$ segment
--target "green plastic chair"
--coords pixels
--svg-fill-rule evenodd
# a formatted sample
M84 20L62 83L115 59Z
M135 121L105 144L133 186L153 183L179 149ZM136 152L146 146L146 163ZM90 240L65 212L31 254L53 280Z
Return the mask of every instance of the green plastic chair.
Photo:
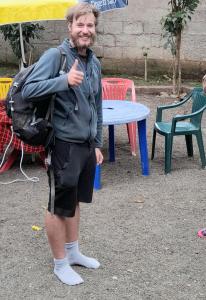
M155 149L156 133L165 136L165 174L169 173L171 170L172 146L173 146L173 137L177 135L185 135L187 151L188 156L193 157L193 148L192 137L193 133L196 136L202 165L202 168L204 168L206 164L205 154L201 128L201 122L203 113L206 108L206 95L202 88L194 88L190 93L183 98L180 102L169 105L161 106L157 107L157 111L156 120L153 131L152 150L151 159L155 158L154 157ZM192 102L192 111L190 114L182 115L177 115L172 118L172 122L164 122L162 119L162 114L163 110L175 108L184 104L189 100L193 101ZM186 122L182 122L187 119L190 119Z

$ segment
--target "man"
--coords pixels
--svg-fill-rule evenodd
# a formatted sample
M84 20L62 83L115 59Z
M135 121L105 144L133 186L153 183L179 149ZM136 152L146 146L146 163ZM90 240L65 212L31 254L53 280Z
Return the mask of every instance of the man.
M51 213L51 195L49 200L48 209L45 219L45 223L48 239L54 259L54 272L59 279L64 283L70 285L82 284L83 280L79 274L74 271L71 266L77 264L89 268L97 269L100 265L98 261L92 258L82 255L79 250L78 243L80 213L79 202L85 202L90 203L92 199L93 186L96 163L101 165L103 158L100 148L102 145L102 110L101 87L101 71L99 62L89 47L93 44L96 33L96 27L99 14L95 7L85 3L80 3L69 10L66 17L68 25L69 35L70 39L66 39L60 47L66 53L68 68L68 72L63 74L59 74L61 55L59 49L53 48L45 52L38 62L34 70L27 80L23 89L23 96L26 98L37 97L45 94L56 93L55 107L53 118L53 122L55 133L55 142L52 151L51 159L55 178L55 191L54 214Z
M206 94L206 75L204 75L202 80L202 84L203 90Z

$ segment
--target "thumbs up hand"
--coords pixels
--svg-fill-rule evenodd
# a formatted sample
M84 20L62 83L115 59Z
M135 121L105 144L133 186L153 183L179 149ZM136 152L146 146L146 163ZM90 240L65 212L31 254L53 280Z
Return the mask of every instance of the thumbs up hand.
M75 61L73 65L67 75L69 85L72 86L77 86L81 84L83 80L84 74L82 71L78 71L78 61L76 58Z

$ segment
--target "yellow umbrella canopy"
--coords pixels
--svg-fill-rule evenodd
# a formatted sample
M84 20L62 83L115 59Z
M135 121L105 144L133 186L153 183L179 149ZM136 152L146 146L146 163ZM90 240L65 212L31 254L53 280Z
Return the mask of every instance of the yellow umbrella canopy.
M0 0L0 25L16 23L30 22L34 21L53 20L63 20L67 9L75 5L80 1L76 0L21 0Z
M94 5L101 11L106 11L118 8L122 8L128 5L128 0L0 0L0 25L16 23L30 22L34 21L53 20L59 20L64 19L65 14L67 9L81 2L86 2L90 3Z

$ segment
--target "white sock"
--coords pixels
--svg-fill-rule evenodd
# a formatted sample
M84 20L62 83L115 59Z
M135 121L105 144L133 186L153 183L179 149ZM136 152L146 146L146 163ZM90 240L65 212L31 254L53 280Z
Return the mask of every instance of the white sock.
M66 251L68 256L69 264L72 265L79 265L83 266L87 268L91 268L95 269L99 268L100 264L96 259L88 257L80 253L79 248L78 241L73 241L75 242L66 243L65 246Z
M66 256L64 259L54 259L54 274L64 283L68 285L76 285L84 282L80 275L73 270L68 263L68 260Z

